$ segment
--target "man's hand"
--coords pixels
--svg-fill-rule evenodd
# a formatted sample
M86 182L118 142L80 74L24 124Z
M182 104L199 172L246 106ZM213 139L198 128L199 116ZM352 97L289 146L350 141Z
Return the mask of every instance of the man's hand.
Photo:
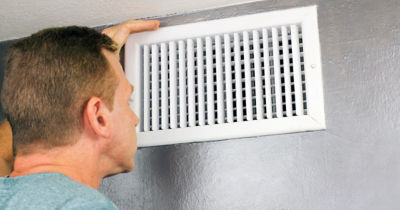
M109 28L104 29L101 33L105 34L110 37L113 41L117 43L118 47L117 54L118 56L122 47L126 42L130 34L135 33L152 30L156 30L159 28L160 22L157 20L129 20L117 25L113 26Z

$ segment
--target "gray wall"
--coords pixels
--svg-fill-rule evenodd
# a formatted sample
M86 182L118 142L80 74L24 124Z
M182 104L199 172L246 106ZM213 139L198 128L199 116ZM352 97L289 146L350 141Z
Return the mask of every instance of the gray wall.
M400 89L400 15L400 2L395 0L271 0L239 6L176 16L162 19L162 25L172 25L270 10L315 4L318 4L320 35L324 85L326 121L328 129L324 131L231 140L215 142L186 144L138 149L136 156L136 166L133 172L108 178L103 181L100 190L123 209L314 209L400 209ZM10 42L2 42L0 46L1 53Z
M162 19L163 25L171 25L207 19L313 4L318 4L320 34L327 127L326 131L230 140L215 142L174 145L139 149L136 158L136 167L133 172L105 179L100 189L122 209L314 209L400 209L400 203L400 59L400 2L396 0L312 0L308 1L296 0L277 0L252 3L247 5L178 16Z

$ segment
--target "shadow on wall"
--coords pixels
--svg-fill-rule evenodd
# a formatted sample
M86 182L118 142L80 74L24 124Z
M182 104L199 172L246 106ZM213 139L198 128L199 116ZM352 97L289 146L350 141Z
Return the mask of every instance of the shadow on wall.
M0 89L2 86L2 85L4 74L5 63L4 61L8 47L17 41L18 40L12 40L10 41L0 42ZM0 102L0 122L4 120L5 117L3 111L1 103L1 99ZM0 90L1 92L1 89Z

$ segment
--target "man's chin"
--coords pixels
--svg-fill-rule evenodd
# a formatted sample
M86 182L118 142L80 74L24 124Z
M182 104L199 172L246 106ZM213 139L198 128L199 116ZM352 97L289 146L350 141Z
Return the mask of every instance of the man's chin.
M109 174L105 177L109 177L122 173L126 173L130 172L134 169L135 165L135 163L133 159L131 163L121 167L120 170L121 171L117 171L115 172L114 170L114 173Z
M132 159L130 164L126 166L124 171L120 173L126 173L130 172L134 169L135 165L135 163L134 159Z

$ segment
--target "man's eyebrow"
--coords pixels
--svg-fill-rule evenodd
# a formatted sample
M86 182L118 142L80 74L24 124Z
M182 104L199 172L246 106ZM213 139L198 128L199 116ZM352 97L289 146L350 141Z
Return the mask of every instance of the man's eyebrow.
M131 93L135 92L134 91L134 86L130 84L131 89Z

